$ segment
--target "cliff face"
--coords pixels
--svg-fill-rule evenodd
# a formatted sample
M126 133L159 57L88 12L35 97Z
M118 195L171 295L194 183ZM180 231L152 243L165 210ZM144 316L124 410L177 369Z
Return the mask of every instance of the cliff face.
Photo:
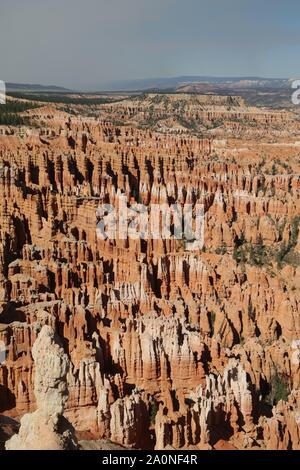
M117 126L107 121L108 114L122 113L122 104L115 113L116 104L101 108L101 120L71 117L49 106L29 111L39 128L5 129L0 137L0 216L1 232L0 255L0 339L6 346L6 360L0 366L0 412L17 417L37 407L33 391L34 371L31 351L41 325L49 325L58 334L70 361L68 380L69 396L65 414L79 432L91 431L96 438L110 438L121 445L162 449L168 446L209 448L224 445L240 448L300 449L300 386L299 359L300 320L299 154L297 133L294 129L287 138L284 129L296 127L291 113L244 109L242 100L234 104L246 116L242 123L235 122L223 102L210 103L221 113L222 127L203 137L164 134L129 126ZM202 204L205 215L204 247L190 246L185 239L100 239L97 235L97 209L102 202L117 207L123 193L128 204ZM249 111L254 115L264 115L264 124L258 119L249 125ZM230 137L235 125L239 126L240 139Z

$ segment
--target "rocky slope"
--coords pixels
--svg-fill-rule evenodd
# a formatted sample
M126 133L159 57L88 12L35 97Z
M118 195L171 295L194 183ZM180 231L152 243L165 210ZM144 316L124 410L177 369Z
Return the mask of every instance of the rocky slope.
M300 134L297 116L290 112L249 109L241 99L199 97L196 102L184 106L183 113L188 123L197 113L209 123L201 137L187 128L174 132L139 128L134 116L140 112L147 121L146 107L124 101L117 104L102 106L98 118L73 117L49 104L27 112L35 127L0 127L0 220L1 228L0 259L0 339L6 347L6 359L0 366L0 413L17 418L39 407L34 392L34 368L32 348L42 325L47 325L55 330L70 361L68 380L69 397L64 414L82 436L111 440L120 445L141 448L219 448L300 449L300 363L299 359L300 319L300 242L299 227L300 203L299 150ZM123 194L129 204L202 204L205 214L204 246L191 248L188 242L174 237L142 240L131 237L101 240L97 235L97 209L102 202L117 207ZM159 102L152 112L159 120L163 112L176 114L177 107L168 96L164 105L159 94ZM210 125L217 118L219 126Z

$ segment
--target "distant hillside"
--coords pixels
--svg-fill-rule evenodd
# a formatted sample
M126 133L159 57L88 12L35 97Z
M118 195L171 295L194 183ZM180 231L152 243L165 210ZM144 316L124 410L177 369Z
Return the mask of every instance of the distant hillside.
M113 81L99 88L97 92L89 93L85 93L75 92L70 89L62 87L50 85L6 83L8 93L16 97L22 94L28 99L35 99L34 95L38 95L41 101L72 103L74 102L74 94L82 95L83 100L81 104L92 104L92 101L85 102L91 96L97 104L113 101L112 96L107 100L108 96L117 93L131 95L143 93L179 93L202 94L211 94L233 96L240 96L250 104L256 106L268 106L276 108L288 108L292 106L291 98L292 90L292 79L278 78L267 78L251 76L247 77L223 77L201 76L182 76L178 77L164 78L141 79L122 81ZM75 102L79 105L78 99L78 95ZM104 91L99 90L105 90L105 98L103 95ZM100 93L102 97L97 97Z
M66 93L72 91L68 89L63 87L62 87L50 85L30 84L26 84L12 83L7 82L6 85L6 90L9 92L20 91L25 92L23 91L36 92L62 92Z
M244 80L221 82L217 83L199 82L187 83L177 87L176 92L181 93L210 94L229 95L233 96L237 95L242 97L250 104L256 106L268 106L278 108L292 107L291 97L292 93L292 80L268 79L256 79L258 80L242 79Z
M130 80L114 81L103 86L102 88L110 91L121 90L131 91L136 90L148 90L152 89L163 90L175 90L179 87L195 83L232 86L240 88L248 87L257 88L275 88L277 89L290 87L290 79L278 79L255 77L223 77L201 76L180 76L178 77L142 79Z

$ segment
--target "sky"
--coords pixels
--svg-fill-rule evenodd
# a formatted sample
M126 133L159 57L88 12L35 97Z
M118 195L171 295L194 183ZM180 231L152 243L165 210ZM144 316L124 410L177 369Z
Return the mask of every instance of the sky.
M299 26L300 0L99 0L0 0L0 79L8 82L51 84L75 89L94 90L104 88L111 82L121 80L188 75L233 76L251 76L300 78L300 30Z

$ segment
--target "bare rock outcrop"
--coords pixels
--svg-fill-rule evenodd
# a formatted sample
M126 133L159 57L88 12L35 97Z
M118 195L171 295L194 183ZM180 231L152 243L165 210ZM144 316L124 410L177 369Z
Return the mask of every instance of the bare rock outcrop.
M147 442L147 436L144 431L149 427L149 417L147 407L145 403L137 390L134 390L130 396L126 396L125 398L116 400L111 407L110 434L112 442L116 442L125 446L136 446L140 448L145 448L149 442Z
M62 348L58 343L53 330L48 326L44 326L33 346L32 350L32 354L35 364L35 373L34 390L36 399L37 409L34 413L24 415L21 422L19 433L13 436L6 444L6 450L69 450L77 448L77 443L72 425L62 415L68 396L67 383L66 379L69 367L69 361Z

